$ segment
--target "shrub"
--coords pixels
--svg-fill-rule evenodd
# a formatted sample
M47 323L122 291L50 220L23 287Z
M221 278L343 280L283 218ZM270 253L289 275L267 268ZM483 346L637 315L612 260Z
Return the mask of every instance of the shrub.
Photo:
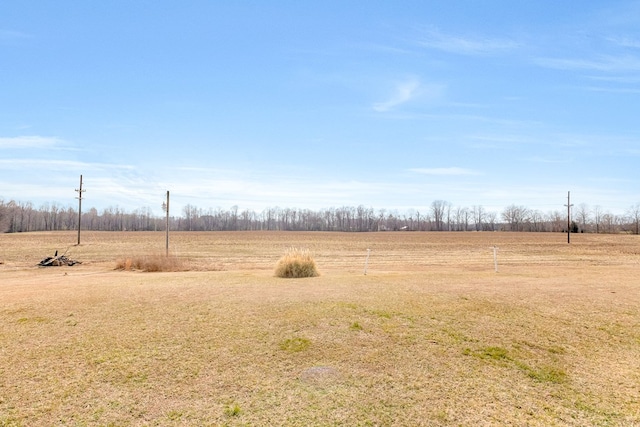
M145 256L139 256L127 257L117 261L116 266L116 270L126 270L124 271L138 270L146 272L165 272L186 271L188 269L184 261L175 256L153 255L149 255Z
M282 278L292 278L315 277L319 275L316 264L308 250L304 250L296 248L290 248L278 262L276 266L275 275Z

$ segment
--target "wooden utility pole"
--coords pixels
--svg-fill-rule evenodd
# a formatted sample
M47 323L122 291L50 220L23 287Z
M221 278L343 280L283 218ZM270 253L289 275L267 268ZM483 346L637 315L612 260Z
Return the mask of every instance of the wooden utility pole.
M166 214L166 257L170 256L169 255L169 223L170 225L169 218L169 202L170 194L168 190L166 193L166 201L163 205L163 209L165 210Z
M564 206L567 206L567 243L570 244L571 221L571 207L573 206L570 202L570 191L568 191L567 202L568 203Z
M82 186L83 184L82 175L80 175L80 185L78 189L74 190L79 193L77 199L79 200L78 219L77 241L77 245L80 245L81 237L81 226L82 204L82 193L86 191L87 190L83 190Z

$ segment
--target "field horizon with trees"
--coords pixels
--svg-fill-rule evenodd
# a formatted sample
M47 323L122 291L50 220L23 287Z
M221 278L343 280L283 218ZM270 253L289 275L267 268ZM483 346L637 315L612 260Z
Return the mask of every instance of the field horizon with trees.
M293 208L269 207L259 212L248 209L240 210L237 205L225 210L221 207L204 209L190 204L183 207L179 215L170 213L169 229L181 231L243 231L263 230L286 231L353 231L357 232L374 231L485 231L566 232L568 224L572 233L640 233L640 203L630 206L624 214L614 214L600 206L591 207L585 203L573 206L569 222L566 209L557 209L546 212L514 204L507 206L500 212L487 210L481 205L458 207L445 200L434 200L425 211L410 209L405 212L389 209L376 209L362 205L335 207L317 210ZM45 203L36 208L31 202L5 201L0 198L0 232L59 231L78 229L78 212L76 208L55 203ZM166 229L166 217L154 215L150 208L140 208L129 212L116 206L105 208L101 211L93 207L82 210L81 229L97 231L161 231Z

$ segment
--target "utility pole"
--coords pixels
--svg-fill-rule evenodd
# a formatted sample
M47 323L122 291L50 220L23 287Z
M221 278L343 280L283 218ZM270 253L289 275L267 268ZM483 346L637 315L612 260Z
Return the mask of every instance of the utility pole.
M166 213L166 257L170 256L169 255L169 202L169 198L170 194L168 190L166 193L166 202L163 202L162 207L163 209Z
M571 207L573 206L570 202L570 191L568 191L567 202L568 203L564 206L567 206L567 243L570 244L570 240L571 222Z
M80 184L79 189L75 189L75 191L79 193L77 199L79 200L78 219L78 228L77 241L77 245L80 245L81 230L81 226L82 204L82 193L86 191L87 190L83 190L82 186L83 184L82 175L80 175Z

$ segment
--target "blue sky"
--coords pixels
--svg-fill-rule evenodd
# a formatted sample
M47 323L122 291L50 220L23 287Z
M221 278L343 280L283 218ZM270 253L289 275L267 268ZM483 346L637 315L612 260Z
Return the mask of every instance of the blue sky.
M569 190L573 202L620 214L640 201L640 2L634 1L281 1L112 1L102 2L6 0L0 3L0 199L74 206L80 173L86 190L83 207L149 208L159 216L166 191L171 191L173 211L189 204L202 208L262 209L277 206L315 209L362 205L379 209L426 212L434 199L465 207L479 205L498 213L511 204L547 211L562 210Z

